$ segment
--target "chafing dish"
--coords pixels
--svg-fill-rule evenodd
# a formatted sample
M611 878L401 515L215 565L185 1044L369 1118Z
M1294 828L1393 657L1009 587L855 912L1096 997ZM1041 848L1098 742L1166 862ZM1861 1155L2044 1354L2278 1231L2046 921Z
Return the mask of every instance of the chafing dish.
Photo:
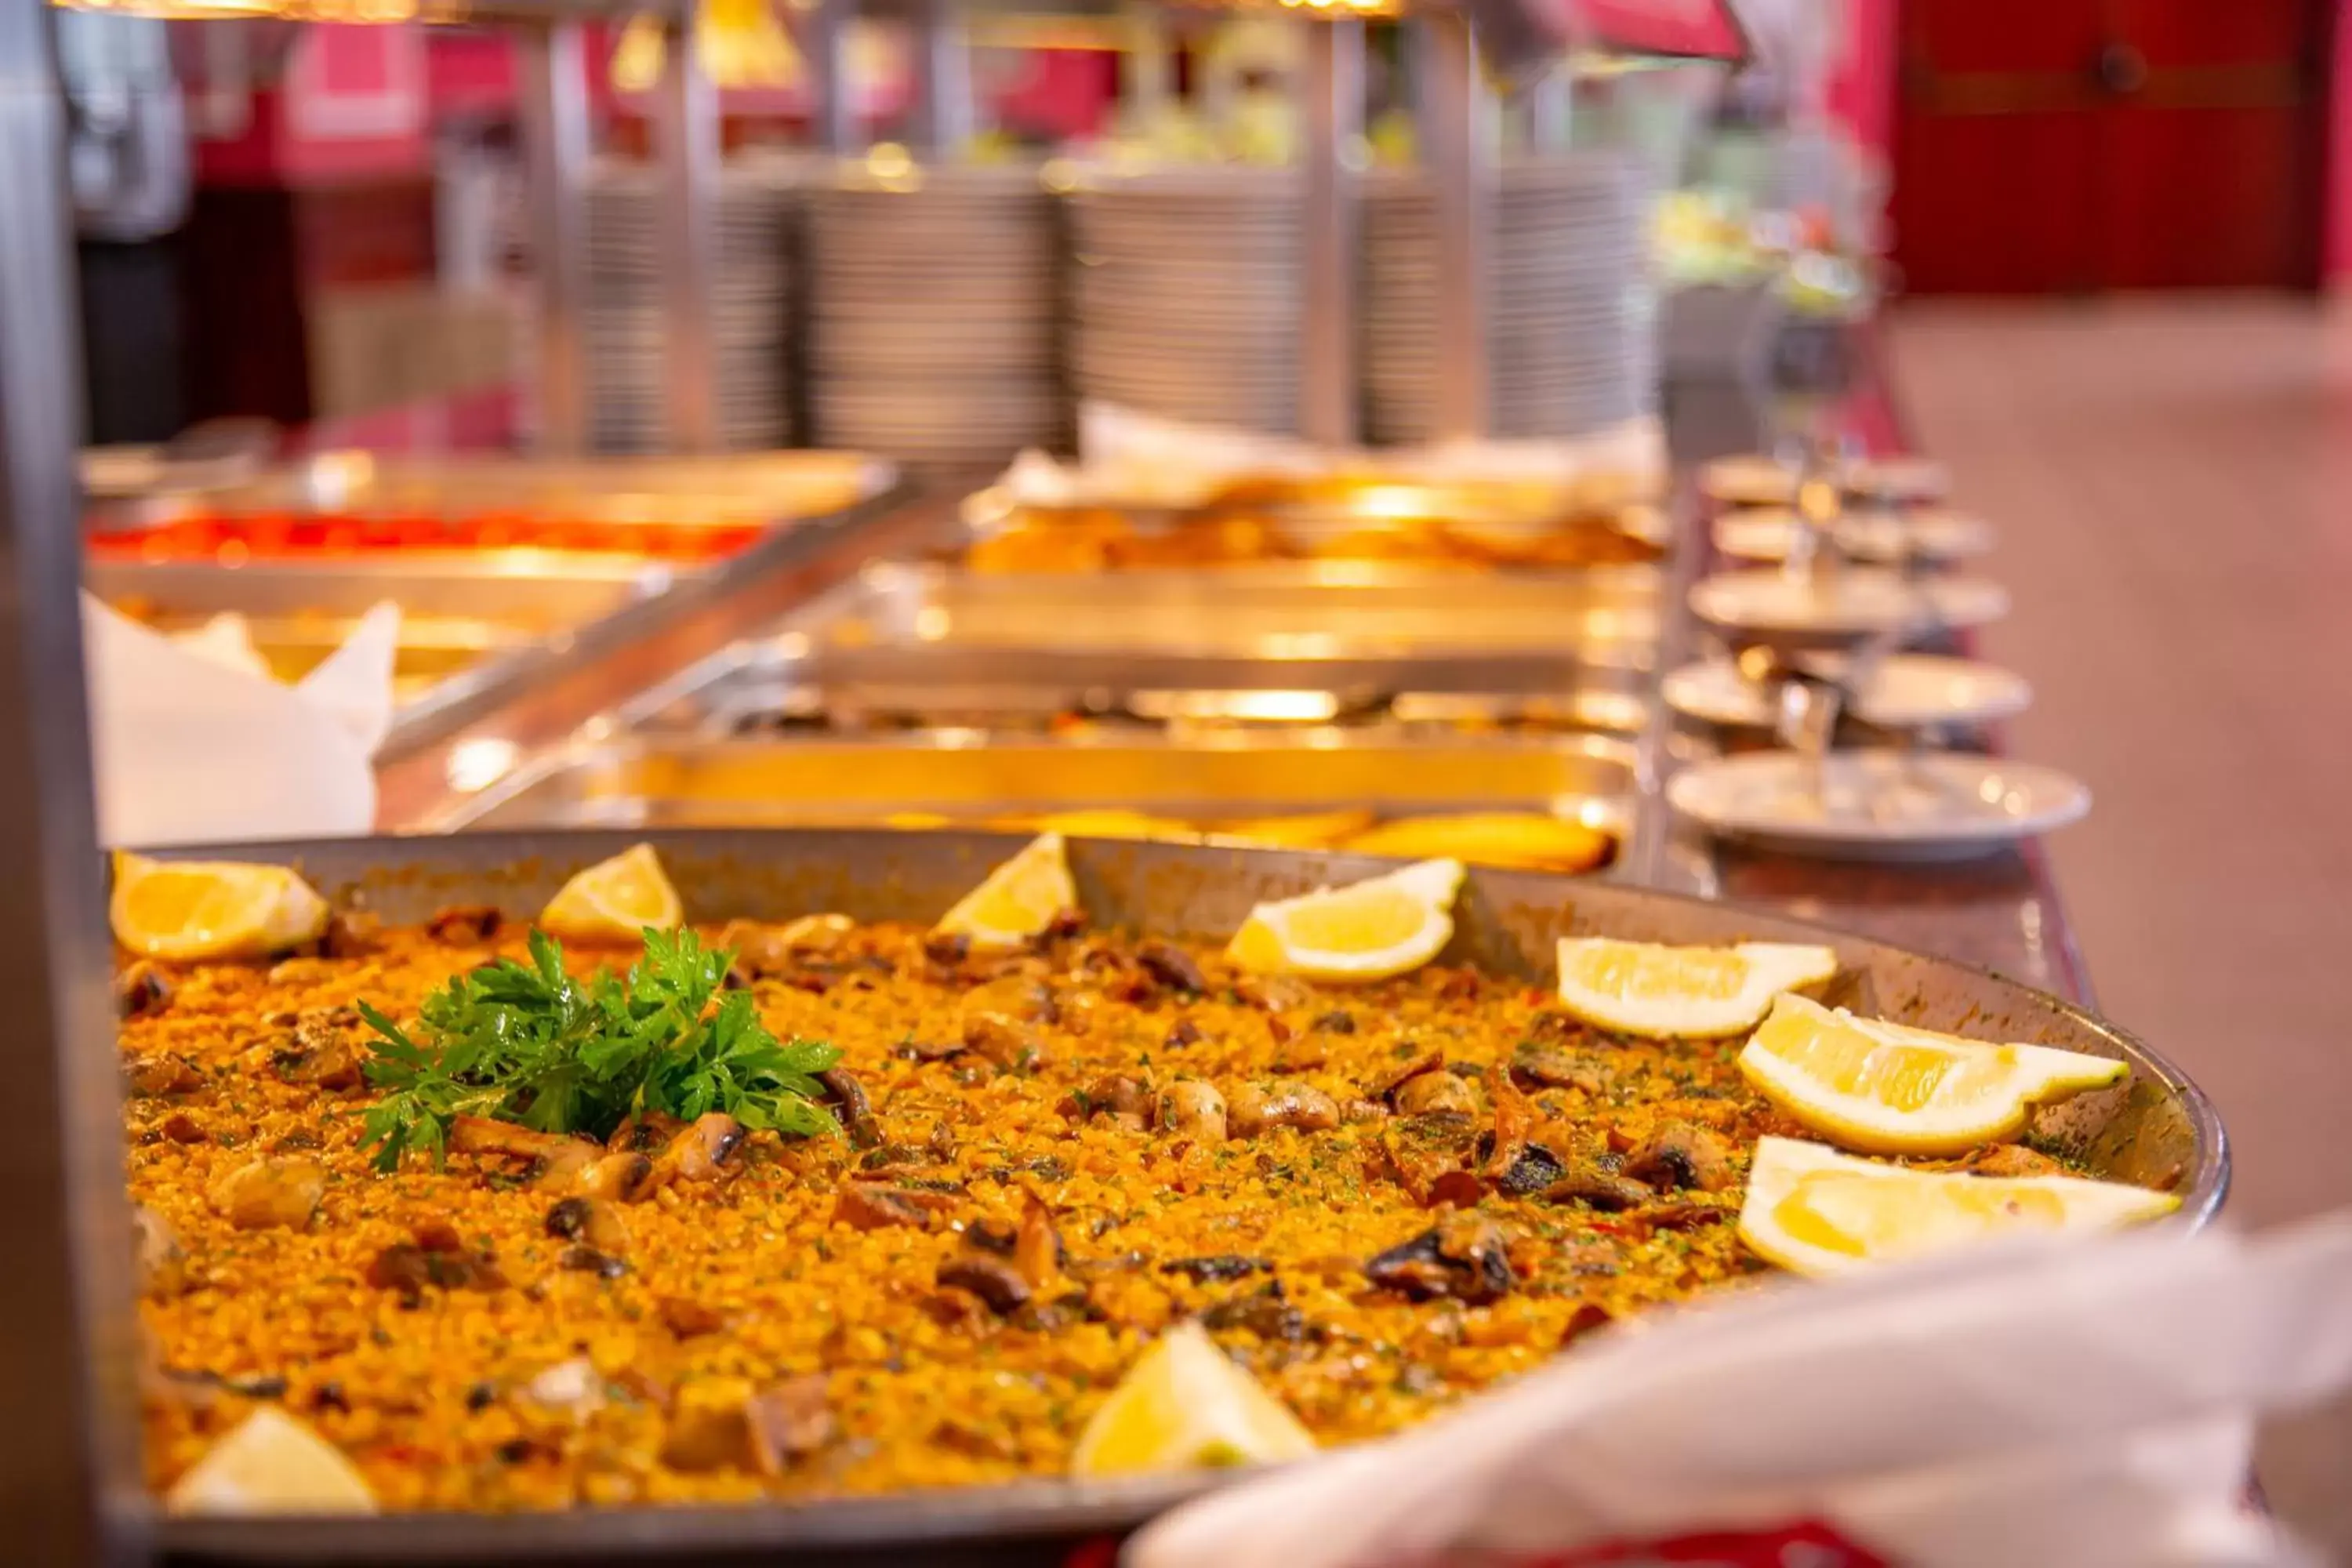
M1293 732L1232 732L1176 742L1159 736L1097 735L1068 739L992 736L967 730L936 730L866 739L814 738L713 742L643 739L574 747L545 756L450 807L421 827L768 826L979 823L1081 811L1120 810L1175 822L1209 824L1350 807L1384 816L1507 810L1570 818L1622 839L1630 829L1635 796L1633 747L1598 736L1492 737L1446 746L1313 729Z

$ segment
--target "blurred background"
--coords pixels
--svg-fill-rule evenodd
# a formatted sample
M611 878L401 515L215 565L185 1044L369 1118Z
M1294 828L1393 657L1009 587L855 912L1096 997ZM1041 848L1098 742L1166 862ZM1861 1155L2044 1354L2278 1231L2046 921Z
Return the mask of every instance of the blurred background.
M2338 0L1738 0L1747 68L1596 46L1475 121L1497 171L1496 279L1550 334L1543 369L1512 367L1499 330L1488 401L1493 434L1568 438L1724 401L1751 408L1759 445L1811 420L1807 366L1859 333L1897 441L1948 461L1961 501L1999 523L1991 570L2015 600L1982 649L2033 677L2036 702L2011 729L2016 749L2087 781L2098 809L2050 849L2099 1005L2160 1043L2218 1098L2238 1149L2237 1217L2261 1225L2352 1202L2352 1071L2338 957L2352 942L2352 837L2338 802L2352 752L2342 670L2352 663L2352 332L2335 300L2352 272L2352 40ZM1065 0L852 15L832 6L707 0L693 27L722 151L711 283L717 446L858 447L913 462L1001 465L1017 447L1071 448L1083 399L1283 435L1301 429L1301 268L1289 214L1312 121L1304 35L1285 14ZM71 12L61 17L93 443L201 454L255 427L366 444L527 441L538 424L535 256L519 123L527 62L502 31L264 19L196 25ZM599 452L658 451L671 440L663 373L662 29L614 16L553 58L585 106L583 437ZM1438 434L1434 192L1422 168L1429 73L1396 23L1368 6L1360 125L1340 159L1364 180L1357 408L1367 439L1413 442ZM2340 1411L2280 1435L2263 1477L2291 1518L2352 1554L2352 1425ZM900 244L968 258L957 287L913 293L873 259ZM1572 243L1541 215L1574 208Z

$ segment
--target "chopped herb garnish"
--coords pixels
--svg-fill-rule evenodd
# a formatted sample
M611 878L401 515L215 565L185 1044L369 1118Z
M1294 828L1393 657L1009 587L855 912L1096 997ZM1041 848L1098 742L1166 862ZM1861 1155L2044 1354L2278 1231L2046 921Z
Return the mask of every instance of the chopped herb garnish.
M777 1039L761 1024L749 992L720 990L733 953L704 947L690 930L670 934L646 930L643 955L623 979L602 968L584 983L565 972L561 943L534 929L530 935L530 965L505 960L451 980L425 1001L413 1036L363 1001L358 1008L376 1035L365 1077L386 1096L364 1114L362 1147L376 1149L376 1168L389 1172L409 1152L429 1151L437 1165L445 1156L449 1126L460 1114L486 1117L547 1132L584 1134L603 1141L633 1112L661 1112L689 1121L712 1110L729 1112L748 1127L810 1136L838 1130L814 1078L838 1061L838 1049L824 1042Z

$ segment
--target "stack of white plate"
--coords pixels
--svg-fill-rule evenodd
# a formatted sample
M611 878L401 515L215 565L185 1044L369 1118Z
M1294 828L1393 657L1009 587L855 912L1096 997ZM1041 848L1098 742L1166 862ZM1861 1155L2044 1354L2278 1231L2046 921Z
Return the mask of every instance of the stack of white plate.
M1484 252L1488 308L1489 428L1499 437L1557 437L1579 435L1653 412L1658 377L1654 302L1646 281L1647 197L1637 164L1624 156L1595 153L1509 162L1499 170L1492 203L1492 234ZM1421 443L1437 435L1438 300L1442 292L1434 193L1417 170L1376 174L1366 185L1363 334L1368 431L1374 440Z
M819 444L880 452L923 463L996 462L1024 447L1063 445L1069 420L1056 365L1058 238L1055 203L1034 168L991 166L912 170L885 179L861 164L810 195L808 229L810 413Z
M721 445L730 451L791 446L791 300L803 164L764 158L730 165L720 173L714 219L718 248L712 298ZM667 417L667 323L662 300L664 207L656 170L607 164L593 174L586 203L589 289L584 328L591 441L599 452L635 453L675 449Z
M1070 369L1077 395L1171 419L1280 433L1295 432L1298 416L1302 298L1301 181L1295 171L1236 165L1099 175L1072 194L1069 202L1072 247Z

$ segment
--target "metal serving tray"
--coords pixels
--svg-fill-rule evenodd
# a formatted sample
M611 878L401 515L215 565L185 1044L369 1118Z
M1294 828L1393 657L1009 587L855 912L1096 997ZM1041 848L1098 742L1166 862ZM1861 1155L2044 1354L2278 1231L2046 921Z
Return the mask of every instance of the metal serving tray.
M1039 1565L1111 1560L1105 1542L1222 1479L1210 1474L1114 1484L1054 1481L772 1506L583 1511L552 1515L427 1514L363 1519L166 1520L157 1525L166 1561L178 1566L320 1562L344 1564L561 1563L577 1568L656 1561L713 1568L766 1565ZM2128 1034L2072 1005L2000 977L1752 910L1581 879L1473 868L1456 907L1457 929L1446 957L1534 981L1548 973L1558 937L1596 932L1639 940L1717 943L1746 940L1829 942L1843 963L1829 1000L1918 1024L2125 1058L2135 1069L2128 1083L2042 1113L2035 1127L2113 1179L2171 1187L2184 1201L2170 1225L2202 1226L2220 1209L2229 1180L2224 1131L2210 1101L2170 1064ZM695 920L778 919L828 910L864 919L933 920L1020 840L1006 835L869 831L663 832L649 835ZM448 902L489 902L519 915L538 910L570 874L647 836L635 831L281 843L189 852L296 864L320 888L397 921L417 921ZM1371 874L1389 863L1355 856L1078 840L1069 856L1082 902L1097 922L1213 942L1234 931L1253 903Z
M851 452L789 451L700 458L530 458L501 455L409 457L359 451L331 451L270 468L239 482L197 490L123 499L92 508L98 527L153 526L197 516L341 514L447 517L504 512L538 513L572 521L646 526L774 525L831 515L882 494L897 482L897 471L887 461Z
M340 642L337 635L377 602L398 602L406 616L435 623L404 635L395 674L406 679L385 749L394 752L520 678L583 632L625 608L667 592L682 579L672 568L619 560L568 559L556 568L526 574L489 560L467 561L445 556L432 563L252 563L234 568L211 563L86 562L83 585L110 605L137 605L139 618L167 630L189 628L219 613L246 615L263 650Z
M1195 659L1261 660L1296 668L1340 658L1436 660L1511 657L1645 664L1660 633L1661 574L1655 565L1622 565L1554 572L1434 569L1375 563L1330 562L1087 574L985 574L930 563L879 563L868 569L835 614L866 626L875 644L938 644L962 650L1027 650L1057 657L1140 653Z
M1154 737L1009 738L937 730L867 739L798 738L720 742L637 740L555 752L420 826L441 829L499 827L874 825L889 816L920 814L967 823L1092 808L1124 808L1189 822L1359 806L1388 816L1445 811L1523 810L1570 816L1625 838L1636 800L1632 744L1597 736L1489 737L1443 745L1332 731L1232 733L1180 743Z

